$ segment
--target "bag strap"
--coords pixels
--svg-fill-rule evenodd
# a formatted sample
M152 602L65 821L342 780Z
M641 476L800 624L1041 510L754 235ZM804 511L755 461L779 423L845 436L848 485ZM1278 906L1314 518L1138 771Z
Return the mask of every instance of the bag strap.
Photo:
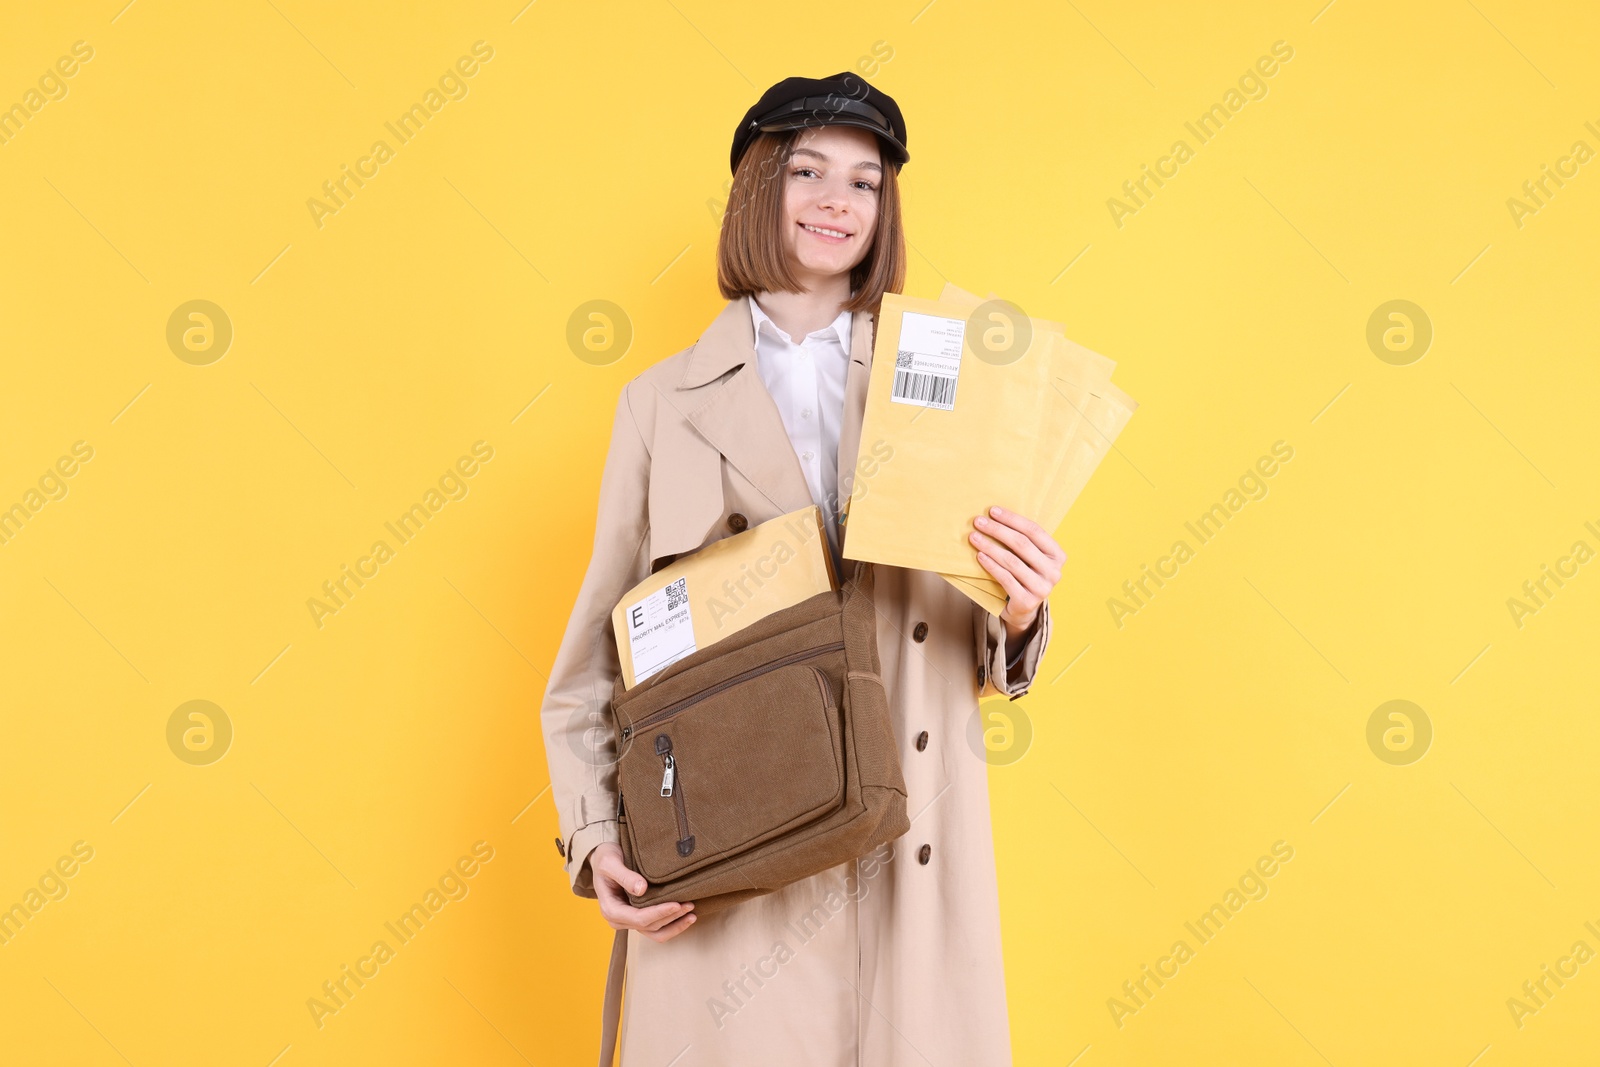
M877 673L878 669L876 639L875 576L876 566L870 562L857 560L853 575L849 581L843 611L843 624L846 640L847 670Z
M607 976L602 1013L602 1030L599 1060L599 1067L612 1067L617 1042L620 1018L620 1006L627 951L627 929L619 929L615 933Z
M845 600L847 604L854 599L870 602L875 596L875 567L871 562L859 560L850 560L853 566L844 586ZM859 605L859 610L867 605Z

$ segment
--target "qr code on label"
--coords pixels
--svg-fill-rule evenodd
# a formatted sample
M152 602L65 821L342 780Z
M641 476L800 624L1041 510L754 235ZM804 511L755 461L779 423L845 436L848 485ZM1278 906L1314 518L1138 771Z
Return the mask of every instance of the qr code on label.
M896 368L905 369L912 367L914 353L907 351L898 351L896 357L895 364Z
M667 608L669 612L677 609L687 604L686 577L680 577L679 579L665 587L667 602Z

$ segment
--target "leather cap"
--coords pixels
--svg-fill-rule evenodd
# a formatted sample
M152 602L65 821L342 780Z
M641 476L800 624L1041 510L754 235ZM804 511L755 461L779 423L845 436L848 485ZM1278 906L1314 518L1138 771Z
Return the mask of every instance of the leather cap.
M878 136L885 159L898 170L909 160L905 122L898 106L891 96L873 87L858 74L846 71L821 79L790 77L775 84L748 110L735 131L729 162L734 173L747 147L758 133L825 125L848 125L869 130Z

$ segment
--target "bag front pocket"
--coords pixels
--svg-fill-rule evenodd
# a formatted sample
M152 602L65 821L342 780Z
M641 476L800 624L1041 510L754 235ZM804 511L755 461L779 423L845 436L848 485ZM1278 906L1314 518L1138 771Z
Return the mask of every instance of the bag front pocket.
M743 678L645 717L626 731L627 743L618 766L619 787L636 868L652 883L683 876L714 861L738 855L838 808L845 796L842 724L829 676L814 664L794 662Z

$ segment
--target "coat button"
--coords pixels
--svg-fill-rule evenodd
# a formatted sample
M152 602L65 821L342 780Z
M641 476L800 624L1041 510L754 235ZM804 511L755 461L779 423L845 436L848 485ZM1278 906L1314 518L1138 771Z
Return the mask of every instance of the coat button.
M727 522L728 528L735 533L743 532L748 527L748 522L745 516L737 511L729 515Z
M927 731L921 731L917 737L915 742L916 750L921 751L926 749L929 739L929 735Z
M931 846L928 844L923 844L919 850L917 856L919 864L926 865L929 861L931 854Z
M979 664L976 675L978 688L981 690L985 684L987 676L985 664Z
M912 636L915 641L920 642L925 641L928 631L927 623L919 621L914 628Z
M559 854L564 858L566 854L562 840L559 837L555 839L555 845Z

